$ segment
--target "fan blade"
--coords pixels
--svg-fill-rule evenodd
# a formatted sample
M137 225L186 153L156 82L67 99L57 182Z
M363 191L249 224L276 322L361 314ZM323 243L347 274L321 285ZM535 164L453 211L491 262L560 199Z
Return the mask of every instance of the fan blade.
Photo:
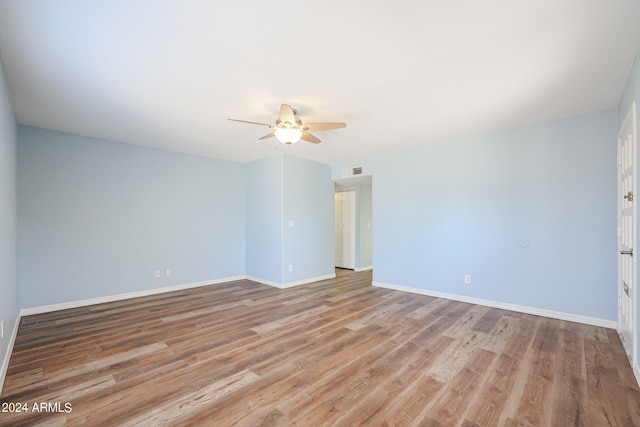
M280 115L280 121L284 123L288 123L294 126L296 125L296 121L294 112L292 108L292 107L286 104L281 104Z
M256 122L242 120L234 119L229 118L228 120L233 121L245 123L258 125L270 127L271 129L272 125Z
M321 142L321 140L314 136L306 132L303 132L301 138L302 139L309 142L316 143L316 144Z
M259 138L259 140L263 140L268 138L273 137L276 135L274 134L276 133L272 132L268 134L263 136L264 137Z
M305 124L303 125L306 130L313 131L319 131L335 129L342 128L346 127L346 123L313 123L309 124Z

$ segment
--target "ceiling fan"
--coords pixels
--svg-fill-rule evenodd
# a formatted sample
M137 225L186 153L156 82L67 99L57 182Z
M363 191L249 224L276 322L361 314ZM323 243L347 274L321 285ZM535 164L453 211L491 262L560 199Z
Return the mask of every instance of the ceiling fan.
M261 140L276 136L275 137L281 142L288 145L294 144L301 139L318 144L321 140L307 132L318 131L328 130L346 127L346 123L320 123L302 124L301 120L297 115L297 111L287 104L281 104L279 118L276 120L275 125L235 119L228 119L228 120L270 127L273 131L258 139Z

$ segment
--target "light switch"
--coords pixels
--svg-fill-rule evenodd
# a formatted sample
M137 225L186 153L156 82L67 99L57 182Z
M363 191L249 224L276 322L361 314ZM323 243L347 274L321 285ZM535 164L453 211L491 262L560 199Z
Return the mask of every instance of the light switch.
M290 228L294 228L295 224L294 226L294 220L289 220L288 223L288 227Z

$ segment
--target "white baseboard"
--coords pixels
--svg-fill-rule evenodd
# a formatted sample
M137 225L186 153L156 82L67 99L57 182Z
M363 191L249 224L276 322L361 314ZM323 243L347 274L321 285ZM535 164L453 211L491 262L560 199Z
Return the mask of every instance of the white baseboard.
M324 275L290 282L280 283L265 279L253 276L247 276L246 279L254 281L263 284L281 289L283 289L306 284L323 280L331 279L336 277L335 273Z
M127 293L74 301L56 304L26 308L22 309L19 313L23 316L38 314L61 310L117 301L134 298L147 296L193 288L246 279L246 276L235 276L190 283L146 290Z
M286 288L293 287L306 284L335 278L336 276L335 272L333 273L325 275L313 277L296 281L288 282L282 284L282 289Z
M266 279L254 276L250 276L248 275L245 279L249 280L262 284L282 289L282 285L276 282Z
M282 289L305 284L322 280L330 279L335 277L335 273L327 275L321 276L290 282L282 283L278 283L257 277L242 275L209 280L205 281L189 283L127 293L61 303L34 307L24 308L20 311L20 316L25 316L50 312L99 304L152 295L217 284L247 279L253 281Z
M597 326L615 329L617 325L615 321L556 311L489 300L481 299L454 294L445 293L441 292L380 282L373 281L372 286L431 296L468 303L481 305L529 314Z
M0 367L0 394L3 388L10 360L17 334L21 318L21 314L19 313L15 321L14 326L4 357L2 364Z
M358 267L354 269L355 272L359 272L371 270L373 269L373 267L372 265L368 265L370 266Z

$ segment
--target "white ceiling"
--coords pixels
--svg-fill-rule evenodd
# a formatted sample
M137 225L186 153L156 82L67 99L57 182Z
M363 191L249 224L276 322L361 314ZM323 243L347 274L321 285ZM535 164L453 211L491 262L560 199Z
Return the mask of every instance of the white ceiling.
M401 1L327 0L321 1L243 0L223 1L201 0L0 0L0 54L17 120L23 124L217 158L246 162L280 151L331 164L449 140L616 107L640 43L640 0L425 0ZM345 121L348 128L314 133L324 142L315 145L303 141L288 148L273 139L258 141L269 129L227 121L231 118L272 123L284 101L296 108L303 122Z

